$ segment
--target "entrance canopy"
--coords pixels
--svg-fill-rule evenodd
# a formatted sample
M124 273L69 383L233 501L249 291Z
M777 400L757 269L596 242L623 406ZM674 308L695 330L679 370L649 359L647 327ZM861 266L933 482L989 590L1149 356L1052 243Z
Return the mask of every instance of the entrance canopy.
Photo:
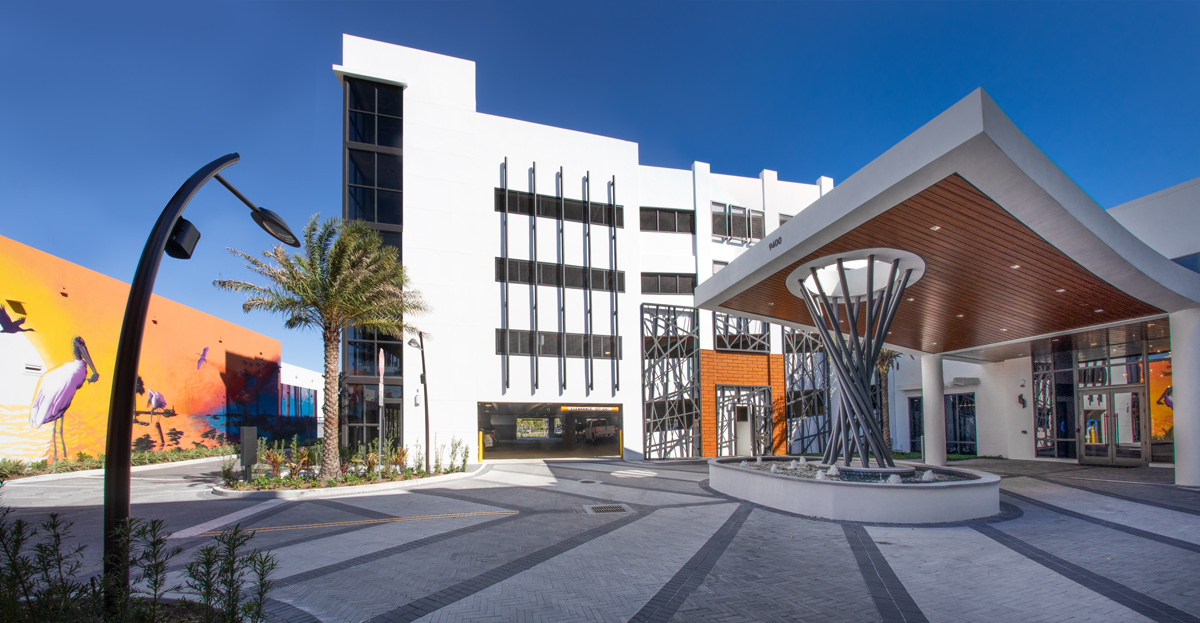
M816 325L804 301L788 291L796 269L822 257L883 246L913 253L925 262L924 276L906 290L884 342L891 347L914 353L938 353L996 362L1019 354L1004 345L1025 344L1031 339L1135 321L1150 321L1179 310L1200 307L1200 275L1180 266L1151 249L1112 218L1023 135L981 89L975 91L833 189L695 289L698 307L811 329Z

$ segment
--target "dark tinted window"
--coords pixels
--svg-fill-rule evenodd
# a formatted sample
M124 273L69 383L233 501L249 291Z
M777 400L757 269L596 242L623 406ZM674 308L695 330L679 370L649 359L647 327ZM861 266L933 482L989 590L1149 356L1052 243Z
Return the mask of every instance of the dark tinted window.
M379 231L380 234L383 241L384 245L392 246L398 250L402 248L402 242L401 234L392 232Z
M362 82L357 80L347 79L349 95L349 100L348 104L350 109L370 112L375 112L375 87L369 83Z
M640 208L640 231L658 231L657 218L657 210L652 208Z
M387 85L378 85L378 113L395 117L403 117L403 89L395 86Z
M348 182L352 184L366 186L374 186L375 177L374 162L374 153L364 151L351 149L349 152L348 175Z
M403 123L401 119L386 117L378 117L378 139L377 144L381 146L398 148L402 148L402 139Z
M370 221L374 219L374 195L375 191L371 189L352 186L348 188L348 198L347 202L348 214L348 218L354 220L363 220Z
M347 139L352 142L367 143L373 143L375 140L375 116L369 114L358 112L350 112L348 115Z
M694 213L690 212L679 212L677 215L677 226L676 231L683 233L694 233Z
M385 154L376 154L377 162L377 186L381 188L386 188L398 190L402 190L402 162L401 157Z
M377 222L396 225L402 225L402 193L385 190L379 190L377 193Z

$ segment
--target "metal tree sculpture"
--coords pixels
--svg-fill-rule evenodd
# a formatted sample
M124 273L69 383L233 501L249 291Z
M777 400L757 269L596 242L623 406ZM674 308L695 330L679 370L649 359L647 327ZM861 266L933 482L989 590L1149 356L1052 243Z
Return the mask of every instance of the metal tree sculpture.
M874 409L870 390L877 360L889 328L907 287L924 273L924 262L914 254L891 249L870 249L826 258L805 264L792 273L788 284L789 290L803 298L824 344L838 380L840 407L836 412L823 460L824 464L834 464L841 458L848 467L854 455L859 455L861 467L871 467L871 455L881 467L895 467L890 450L884 443L881 431L873 416ZM848 334L843 334L842 322L848 327Z

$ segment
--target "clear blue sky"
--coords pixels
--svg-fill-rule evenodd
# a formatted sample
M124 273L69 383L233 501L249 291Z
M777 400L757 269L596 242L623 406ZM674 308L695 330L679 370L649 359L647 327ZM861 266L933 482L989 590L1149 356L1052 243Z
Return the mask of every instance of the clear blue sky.
M298 230L312 213L340 214L340 91L330 65L340 63L342 32L475 60L479 111L636 141L643 164L687 169L694 160L710 162L714 172L751 176L768 167L787 180L809 182L824 174L839 182L978 86L984 87L1017 125L1096 201L1107 208L1200 175L1200 2L930 3L647 2L623 3L244 2L64 3L31 0L7 3L0 17L0 52L7 63L0 93L0 234L128 282L153 220L179 185L198 167L224 153L239 151L243 160L225 175L254 201L276 210ZM238 296L211 288L213 278L248 276L223 246L258 252L271 243L246 217L245 209L216 184L209 184L185 213L204 235L192 261L164 260L155 292L284 341L284 360L318 370L322 368L318 334L285 330L277 317L241 313Z

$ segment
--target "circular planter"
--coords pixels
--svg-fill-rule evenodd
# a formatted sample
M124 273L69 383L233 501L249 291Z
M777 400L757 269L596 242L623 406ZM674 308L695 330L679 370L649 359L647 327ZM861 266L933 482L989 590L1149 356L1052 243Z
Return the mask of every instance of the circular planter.
M989 473L957 468L935 467L935 471L955 473L973 478L968 480L944 482L892 484L819 480L766 472L738 465L744 458L709 460L709 487L722 493L772 508L809 516L843 521L916 524L953 522L987 517L999 513L999 477ZM776 457L775 462L789 462L793 457Z

